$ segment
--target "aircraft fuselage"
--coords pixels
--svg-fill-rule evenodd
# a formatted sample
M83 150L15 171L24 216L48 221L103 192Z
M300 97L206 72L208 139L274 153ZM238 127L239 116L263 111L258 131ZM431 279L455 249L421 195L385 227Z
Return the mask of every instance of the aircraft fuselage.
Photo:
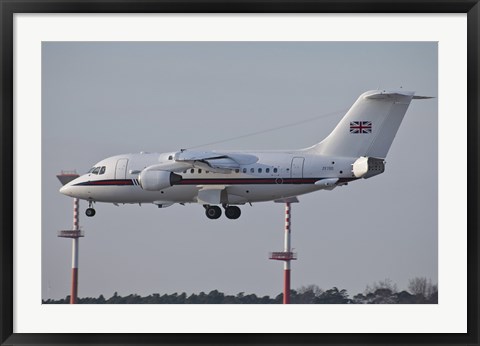
M159 205L171 203L198 203L198 192L203 189L220 189L224 191L219 202L223 204L241 204L256 202L268 201L295 196L331 187L320 184L322 180L338 178L337 185L345 184L349 181L356 179L352 172L352 165L357 158L332 158L313 155L300 151L290 152L256 152L248 153L259 157L256 163L242 165L229 173L219 173L200 168L188 168L176 173L183 178L170 187L157 191L147 191L142 188L138 179L139 172L150 166L164 162L175 153L150 153L128 154L110 157L95 164L93 168L100 167L97 173L90 172L81 176L63 188L62 193L90 201L114 203L154 203Z

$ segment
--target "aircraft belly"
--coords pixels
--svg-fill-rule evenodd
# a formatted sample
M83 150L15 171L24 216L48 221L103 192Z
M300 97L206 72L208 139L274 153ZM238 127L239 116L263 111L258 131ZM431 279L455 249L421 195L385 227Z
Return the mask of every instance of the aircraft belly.
M195 185L187 186L175 186L159 191L145 191L139 186L98 186L92 187L91 192L85 199L91 199L98 202L117 203L152 203L159 200L168 201L175 203L197 203L208 204L219 204L223 203L234 204L243 204L251 202L258 202L269 201L285 197L296 196L315 191L320 188L312 184L301 184L267 185L253 184L251 185L229 185L225 187L225 192L221 194L222 198L220 201L214 198L215 192L209 192L209 198L198 199L201 188ZM211 202L206 203L205 199ZM202 197L201 191L199 196Z
M318 188L311 184L297 184L295 185L251 185L233 186L229 186L227 190L229 195L239 196L245 198L246 202L258 202L271 201L279 198L295 196L311 192L318 190Z

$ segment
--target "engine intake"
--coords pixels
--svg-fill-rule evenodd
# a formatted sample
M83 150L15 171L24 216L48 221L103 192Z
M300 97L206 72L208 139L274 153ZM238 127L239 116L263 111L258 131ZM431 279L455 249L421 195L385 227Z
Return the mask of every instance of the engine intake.
M168 187L170 187L182 180L182 177L179 175L169 171L153 170L143 170L140 174L138 179L141 187L145 190L150 191L159 191Z
M352 172L356 178L364 178L366 179L382 173L384 172L385 168L385 163L384 159L375 158L371 157L359 157L352 165Z

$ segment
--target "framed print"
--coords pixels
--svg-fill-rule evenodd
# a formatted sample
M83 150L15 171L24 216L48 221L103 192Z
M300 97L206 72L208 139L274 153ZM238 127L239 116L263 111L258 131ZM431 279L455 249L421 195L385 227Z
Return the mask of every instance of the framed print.
M209 343L236 344L478 344L478 92L479 74L478 1L418 2L318 1L308 2L139 2L1 1L2 32L2 139L1 326L1 344L186 344Z

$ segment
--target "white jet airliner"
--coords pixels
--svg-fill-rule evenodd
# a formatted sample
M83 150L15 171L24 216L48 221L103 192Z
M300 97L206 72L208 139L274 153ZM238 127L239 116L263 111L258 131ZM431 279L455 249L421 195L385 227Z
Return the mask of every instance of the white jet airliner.
M62 194L86 200L90 203L85 215L95 216L93 202L120 203L152 203L161 208L177 203L196 203L204 205L208 219L216 219L221 216L223 207L227 218L236 219L242 214L238 205L257 202L295 200L297 196L319 190L330 190L361 178L369 178L384 172L386 156L403 118L412 99L430 98L423 96L414 96L414 92L373 90L362 94L330 134L321 142L308 148L296 150L240 152L180 150L176 152L127 154L110 157L99 162L86 173L59 189Z

